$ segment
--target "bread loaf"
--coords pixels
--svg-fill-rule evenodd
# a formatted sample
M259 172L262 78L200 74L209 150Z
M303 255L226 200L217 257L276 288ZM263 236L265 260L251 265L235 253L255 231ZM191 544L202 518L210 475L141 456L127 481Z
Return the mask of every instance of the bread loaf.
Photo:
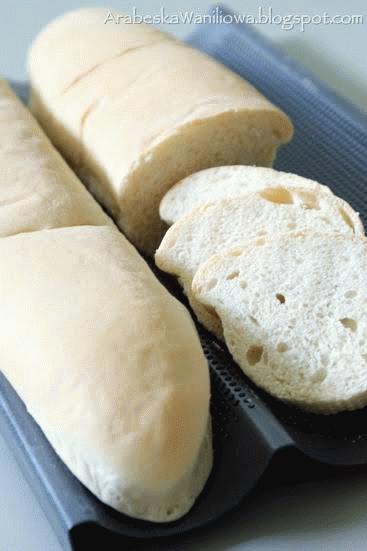
M224 199L238 197L252 191L260 191L270 187L274 188L287 186L287 189L305 188L315 192L320 191L331 193L329 188L315 181L290 173L281 172L270 168L251 166L236 165L208 168L188 176L173 186L165 195L160 204L160 217L166 224L171 225L198 207Z
M104 212L90 195L52 145L30 113L15 96L6 82L0 79L0 165L1 169L0 202L0 237L42 229L88 224L99 225L113 224Z
M134 249L113 227L77 227L31 233L0 239L0 257L3 268L0 274L1 302L1 364L3 372L19 394L57 452L74 474L105 503L129 515L155 521L170 521L187 512L204 483L211 465L210 440L207 435L209 384L207 366L191 319L185 309L158 282Z
M287 117L244 80L204 54L148 26L110 23L105 23L107 8L87 8L64 15L47 26L36 39L30 51L28 67L31 85L31 108L45 130L97 198L109 211L130 240L145 252L153 253L160 240L164 226L159 217L159 204L162 197L173 184L195 171L212 166L227 164L248 164L271 165L279 145L288 141L292 134L292 125Z
M225 199L196 209L169 228L155 256L156 264L163 270L178 276L181 283L199 320L211 331L221 338L222 334L220 322L215 314L196 301L191 291L192 280L200 265L213 255L251 239L265 235L273 235L293 231L317 231L325 233L337 232L349 235L364 235L364 228L356 212L344 201L327 192L317 192L299 187L292 189L285 187L269 188L259 192L251 192L237 198Z
M193 322L185 308L165 290L133 247L116 228L61 159L32 118L2 82L0 88L0 160L3 179L0 188L0 282L1 336L0 357L1 369L49 440L57 453L73 473L103 502L128 515L157 522L174 520L188 511L207 479L212 462L209 410L209 382L208 369Z
M226 343L235 360L256 384L278 398L313 412L327 414L360 408L367 405L367 318L366 314L367 292L367 242L365 238L305 234L305 235L262 238L229 251L225 251L211 258L201 266L194 278L193 289L196 298L215 310L221 319Z

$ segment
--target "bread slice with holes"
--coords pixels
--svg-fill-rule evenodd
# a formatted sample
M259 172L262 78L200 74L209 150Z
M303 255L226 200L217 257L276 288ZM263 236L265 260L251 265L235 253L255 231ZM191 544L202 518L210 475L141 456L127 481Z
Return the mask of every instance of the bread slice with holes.
M209 308L199 304L192 295L191 288L192 280L200 265L213 255L259 236L280 234L293 231L316 231L322 233L341 233L351 236L364 234L364 229L359 217L347 203L329 193L302 188L292 189L284 187L266 189L260 192L253 192L241 197L227 199L196 209L169 228L155 256L156 263L161 269L178 277L199 320L220 339L222 335L220 320Z
M231 353L244 372L260 387L280 399L313 412L327 414L360 408L367 404L367 240L343 235L333 236L309 234L300 234L269 239L263 238L210 258L198 271L194 278L193 289L196 298L217 312L222 322L225 340Z
M329 188L315 181L290 173L282 172L269 168L253 166L235 165L210 168L197 172L183 179L170 189L163 198L160 204L160 218L169 225L171 225L198 207L227 198L238 197L252 191L259 191L271 187L285 187L289 189L306 188L315 192L322 190L331 193Z

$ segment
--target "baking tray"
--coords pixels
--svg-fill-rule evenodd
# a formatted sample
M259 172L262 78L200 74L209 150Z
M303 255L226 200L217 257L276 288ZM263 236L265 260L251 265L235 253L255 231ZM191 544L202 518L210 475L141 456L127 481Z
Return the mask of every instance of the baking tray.
M55 453L5 378L0 375L0 423L2 431L65 550L82 551L92 537L95 544L108 545L109 550L135 548L140 540L148 541L166 536L175 536L211 522L243 501L258 481L298 470L304 476L318 469L325 470L346 469L367 463L367 409L326 417L303 413L279 402L255 388L232 361L226 349L202 328L198 327L203 346L210 366L212 389L211 407L214 433L214 468L206 487L189 513L180 520L164 525L131 519L102 504L72 475ZM295 137L292 143L282 148L276 162L276 168L297 173L321 181L347 200L367 219L366 187L367 183L367 117L332 92L308 72L278 50L250 26L235 24L207 24L200 27L187 41L216 58L249 80L271 100L287 112L295 124ZM186 302L176 281L154 269L159 278L180 300ZM14 84L16 91L26 102L28 90L25 84ZM221 6L222 14L232 13ZM296 464L302 464L302 469L296 469Z

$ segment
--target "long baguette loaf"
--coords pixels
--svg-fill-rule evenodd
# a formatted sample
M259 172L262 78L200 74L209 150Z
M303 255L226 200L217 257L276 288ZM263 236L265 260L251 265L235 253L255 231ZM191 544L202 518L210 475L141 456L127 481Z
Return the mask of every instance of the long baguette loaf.
M207 364L193 323L187 311L156 279L144 261L96 204L58 155L31 117L5 85L0 85L1 135L13 137L1 149L1 169L11 180L3 179L0 188L0 197L11 198L0 202L0 220L11 204L14 208L14 223L5 230L1 227L0 249L1 369L25 403L28 409L68 468L103 502L129 515L153 521L172 521L188 511L207 479L212 461L209 410L209 381ZM12 195L11 183L26 198L24 207L20 196ZM71 223L70 214L75 227L55 227ZM46 212L49 201L53 208ZM9 237L5 234L23 232Z
M112 222L86 190L52 145L30 113L15 96L6 82L0 79L0 160L1 174L0 197L0 237L25 232L50 228L89 224L98 225L112 224Z
M1 338L0 356L2 369L57 452L74 474L105 503L129 515L155 521L173 520L188 510L205 482L211 464L210 440L207 436L209 383L207 367L192 322L183 306L176 302L161 286L136 252L115 229L106 227L77 227L31 233L0 239Z
M108 8L89 8L69 13L53 21L36 38L29 55L29 72L32 89L30 107L52 140L69 161L101 203L105 205L131 241L146 252L153 253L160 240L164 226L158 214L160 199L172 185L187 175L207 167L230 164L248 164L271 165L278 146L291 138L292 126L288 118L248 83L209 57L148 26L140 25L105 23Z

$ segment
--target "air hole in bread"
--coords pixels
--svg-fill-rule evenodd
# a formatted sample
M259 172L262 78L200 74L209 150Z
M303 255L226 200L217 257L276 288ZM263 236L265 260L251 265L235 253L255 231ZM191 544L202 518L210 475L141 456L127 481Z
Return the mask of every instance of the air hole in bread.
M168 240L166 245L167 245L168 248L173 248L176 244L176 239L175 239L172 238Z
M250 365L254 365L260 362L264 351L263 346L257 345L253 345L248 348L246 356L247 360Z
M321 217L321 220L325 222L325 223L330 225L332 223L330 219L326 217Z
M240 288L242 289L246 289L247 287L248 286L246 281L242 280L239 283Z
M315 383L320 383L324 381L326 379L327 375L327 370L323 368L319 368L311 377L311 381Z
M321 207L319 207L319 203L317 198L316 195L310 192L298 192L298 194L297 194L300 198L302 202L302 204L305 209L313 210L317 210Z
M293 223L289 223L287 226L288 229L291 230L297 229L295 228L297 227L296 223L292 222Z
M355 290L350 290L345 293L345 298L350 299L356 297L357 293Z
M239 271L234 271L230 273L229 273L226 278L226 280L231 280L236 279L239 275Z
M259 325L258 320L256 318L251 315L250 314L249 319L252 320L250 321L256 325Z
M339 207L339 212L342 217L344 221L354 232L355 229L352 220L343 208Z
M266 239L264 238L258 238L255 243L257 247L258 246L262 246L266 244Z
M208 282L207 286L207 290L209 291L216 287L216 286L218 282L219 281L215 278L213 278Z
M281 204L293 204L293 198L291 193L287 190L281 187L277 187L275 188L271 188L263 190L259 194L262 198L270 202Z
M262 231L257 232L257 237L266 236L267 234L268 233L264 230L260 230Z
M276 296L277 300L282 304L284 304L286 300L284 295L279 293L277 293Z
M362 354L362 358L366 363L367 361L367 354Z
M277 351L281 353L288 351L288 349L289 349L287 344L283 342L279 342L277 346Z
M344 327L352 331L353 332L355 332L357 328L357 323L354 319L348 318L342 318L344 319L340 319L340 321Z
M238 250L233 250L230 252L230 256L237 257L241 256L242 255L242 251Z

